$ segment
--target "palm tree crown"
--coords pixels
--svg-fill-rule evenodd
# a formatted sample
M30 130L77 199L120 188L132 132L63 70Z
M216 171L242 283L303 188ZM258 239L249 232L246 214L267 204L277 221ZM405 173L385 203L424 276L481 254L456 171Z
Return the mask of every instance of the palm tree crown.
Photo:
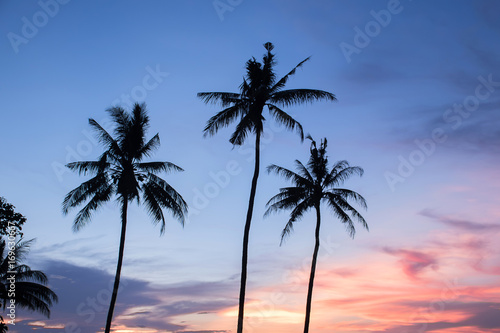
M165 220L162 208L167 209L183 224L184 216L187 211L187 204L174 188L156 174L163 171L184 171L180 167L170 162L141 162L146 157L151 156L152 152L160 146L159 134L154 135L149 141L145 141L145 133L149 125L149 118L146 113L145 105L136 103L131 116L120 107L114 107L107 110L117 126L114 131L116 138L114 138L93 119L89 119L89 123L96 131L100 142L107 148L97 161L83 161L70 163L66 166L82 175L91 174L95 176L68 193L63 202L63 211L66 215L70 209L87 202L76 216L73 227L76 232L90 220L91 214L115 194L120 202L136 200L144 203L155 224L161 222L161 234L165 229Z
M308 209L319 207L323 200L331 209L334 215L344 224L350 236L354 238L355 232L354 220L360 222L362 226L368 230L368 225L362 216L348 201L353 200L366 210L366 201L361 195L354 191L337 187L354 174L363 175L363 168L350 166L348 162L344 160L336 162L328 171L328 159L326 155L327 139L322 140L318 149L314 140L308 136L311 141L310 158L306 166L298 160L294 161L299 172L294 172L290 170L273 164L267 168L269 173L273 172L293 182L294 186L281 188L279 193L271 198L267 204L266 216L272 213L282 210L291 210L290 218L281 235L282 242L293 230L293 223L299 220Z
M268 108L270 115L280 124L291 130L296 130L303 140L303 130L301 124L280 108L320 100L336 101L335 95L326 91L310 89L297 89L283 90L290 77L294 75L297 69L310 59L309 57L302 61L287 74L278 81L274 72L275 60L275 55L271 53L274 47L272 43L267 42L264 46L267 51L261 64L254 57L246 62L246 77L240 86L240 93L220 92L207 92L197 93L199 97L206 103L220 104L224 109L209 119L204 130L205 135L214 135L221 128L227 126L238 118L241 119L229 141L235 145L242 145L249 133L262 133L264 118L262 114L264 107Z
M22 264L34 239L25 242L21 240L11 245L15 248L11 250L6 246L6 242L3 238L0 242L0 298L4 311L10 298L15 300L15 305L33 311L38 312L50 318L50 307L58 301L58 297L51 289L47 287L48 279L46 275L42 272L37 270L32 270L27 264ZM15 271L15 297L9 297L9 291L11 281L7 280L12 274Z

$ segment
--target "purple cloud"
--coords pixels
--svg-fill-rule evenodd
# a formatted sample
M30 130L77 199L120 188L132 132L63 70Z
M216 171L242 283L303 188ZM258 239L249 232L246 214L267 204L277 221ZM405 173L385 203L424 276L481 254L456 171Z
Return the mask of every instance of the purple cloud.
M430 218L441 223L452 227L457 228L463 229L469 231L475 232L500 231L500 224L480 223L464 220L450 218L443 216L437 214L428 209L423 209L419 214L422 216Z

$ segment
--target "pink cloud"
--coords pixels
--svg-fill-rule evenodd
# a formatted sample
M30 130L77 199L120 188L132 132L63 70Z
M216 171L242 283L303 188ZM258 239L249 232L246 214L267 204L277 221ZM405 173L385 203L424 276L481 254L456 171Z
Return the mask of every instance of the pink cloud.
M384 247L383 252L393 255L400 258L399 262L402 267L404 273L409 277L414 279L417 278L420 273L428 267L434 270L438 269L437 259L436 259L431 255L423 252L411 250L399 249L393 249L388 247Z

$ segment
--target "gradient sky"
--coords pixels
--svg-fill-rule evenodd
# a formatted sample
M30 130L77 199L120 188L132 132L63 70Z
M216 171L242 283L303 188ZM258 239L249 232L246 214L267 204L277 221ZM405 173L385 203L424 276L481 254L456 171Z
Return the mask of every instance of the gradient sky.
M71 229L76 210L64 217L60 211L64 195L87 178L75 176L61 166L70 161L95 159L103 149L93 139L87 118L107 123L107 107L145 101L151 118L150 137L159 132L162 144L154 159L175 162L186 172L164 176L189 202L191 213L184 229L170 217L163 237L142 208L131 205L122 280L114 321L116 332L158 332L195 333L235 332L243 226L253 169L251 141L234 149L227 140L234 126L211 138L202 138L204 123L220 108L204 105L195 95L202 91L237 91L244 74L244 64L251 56L262 59L264 42L274 42L279 77L309 55L311 59L289 82L289 88L317 88L335 93L339 101L287 108L314 138L328 137L330 161L345 159L366 169L363 177L350 179L346 185L365 196L369 208L364 214L371 231L359 229L354 240L350 239L341 224L325 210L312 314L311 333L487 333L500 332L500 210L499 206L500 98L500 4L495 1L299 1L295 0L145 1L5 1L0 1L0 96L2 101L0 142L3 160L0 166L0 193L28 218L24 237L37 239L28 260L31 267L45 271L60 300L49 319L22 310L9 332L99 332L104 325L118 249L120 223L118 205L112 202L96 214L90 224L76 234ZM286 243L279 247L280 233L288 218L286 213L262 219L266 201L287 183L261 172L251 233L245 332L278 333L302 331L310 261L314 243L314 213L307 214ZM263 139L262 167L273 163L293 169L293 159L308 160L309 144L269 122Z

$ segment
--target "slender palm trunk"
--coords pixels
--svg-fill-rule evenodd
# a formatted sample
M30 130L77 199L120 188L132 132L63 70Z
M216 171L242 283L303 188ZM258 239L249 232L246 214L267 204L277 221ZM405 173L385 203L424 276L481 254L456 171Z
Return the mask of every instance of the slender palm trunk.
M122 224L120 242L119 249L118 260L113 290L109 308L107 318L106 324L105 333L109 333L110 332L113 315L115 305L120 281L121 272L124 250L126 231L127 218L127 214L128 198L124 197L123 202L121 215L122 219Z
M320 208L318 204L315 208L316 208L317 222L315 234L315 245L313 255L309 282L307 299L306 306L306 313L305 318L304 333L308 333L309 329L310 317L311 310L312 296L316 267L318 251L319 251L320 241L319 235L320 233L320 221L321 223Z
M254 202L256 192L257 182L259 174L260 156L260 133L261 132L257 131L256 136L255 159L255 167L252 182L248 208L244 232L243 245L242 260L241 279L240 286L239 305L238 320L237 333L243 333L244 309L246 287L247 273L248 252L249 234L252 216L253 212Z

